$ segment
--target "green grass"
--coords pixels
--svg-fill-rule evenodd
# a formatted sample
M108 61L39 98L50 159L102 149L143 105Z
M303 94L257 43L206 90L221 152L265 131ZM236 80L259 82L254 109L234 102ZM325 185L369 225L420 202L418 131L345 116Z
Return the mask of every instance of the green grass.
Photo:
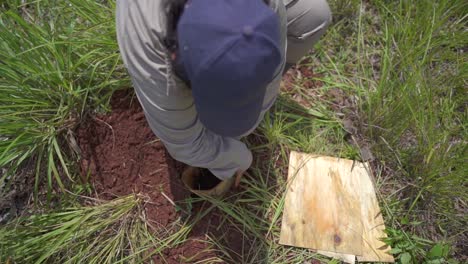
M357 95L356 111L345 112L345 119L351 119L358 130L358 144L365 143L370 145L372 152L379 160L377 179L381 191L380 196L386 214L387 226L398 232L390 232L392 236L397 234L409 237L416 236L445 243L462 245L467 224L466 209L467 194L466 181L467 170L465 165L466 155L466 96L464 92L467 74L465 48L468 41L468 36L464 30L466 15L460 10L466 10L467 4L463 1L439 1L435 3L427 1L375 1L371 3L355 1L342 1L334 3L339 16L321 45L316 67L327 73L325 77L327 85L338 87L350 96ZM411 246L417 249L410 252L415 263L426 257L424 253L430 246L409 238ZM348 6L349 10L337 9L342 5Z
M50 193L53 187L58 185L61 189L65 189L64 180L60 175L64 173L71 182L74 178L68 167L70 148L64 148L69 141L72 150L76 150L73 139L73 130L83 117L91 110L105 109L112 91L129 83L126 78L117 72L121 67L113 30L113 5L105 6L92 1L71 1L70 4L57 1L37 1L31 4L15 8L12 3L0 13L0 124L0 136L0 167L9 169L6 173L0 177L0 186L5 184L7 178L16 175L16 171L28 161L33 160L36 173L35 188L36 192L40 183L46 182ZM10 179L7 184L14 182Z
M468 171L465 166L466 148L463 141L466 140L466 97L464 91L467 75L466 69L467 57L461 53L468 40L468 36L463 33L464 23L456 13L468 7L464 1L439 1L436 5L428 3L422 3L416 8L408 4L381 6L382 18L386 20L384 51L381 55L382 61L381 81L376 84L375 91L371 91L364 106L368 122L375 125L366 132L376 143L376 149L382 156L387 158L388 165L398 170L397 174L406 184L405 192L408 197L404 200L407 216L434 209L439 212L444 212L448 218L439 223L442 227L453 215L457 198L467 199L465 176Z
M94 263L98 264L105 263L141 263L151 260L151 256L158 254L167 247L173 247L184 241L189 231L190 224L183 228L175 222L173 230L155 230L146 220L143 208L145 202L144 197L129 195L110 201L104 201L85 199L87 203L93 205L83 206L78 204L58 211L24 217L20 218L4 227L0 228L0 234L2 238L0 242L0 262L4 263L8 261L12 263Z
M466 170L466 101L467 57L465 53L468 37L465 31L467 3L461 0L423 1L382 1L334 0L330 2L334 16L334 22L314 52L302 65L313 68L323 86L312 90L304 88L308 78L295 78L293 87L281 95L278 101L254 135L246 139L255 156L254 165L242 182L243 189L233 196L222 200L205 199L210 204L205 211L185 223L179 222L170 233L150 235L146 223L137 217L141 201L128 197L105 204L75 207L19 219L0 229L0 236L8 238L0 241L1 262L9 257L30 262L41 260L64 260L71 256L70 263L85 262L141 262L142 250L154 247L152 254L184 242L194 223L204 214L216 210L221 211L222 222L233 226L243 239L240 256L231 249L225 237L209 237L210 242L221 258L229 262L256 263L306 263L315 259L328 263L339 263L307 250L278 245L284 197L285 180L289 151L296 150L354 159L363 159L363 149L368 148L376 159L373 163L379 198L387 226L388 242L399 263L456 263L454 257L462 261L466 254L463 250L468 224L466 213L467 193ZM18 170L28 164L34 164L37 191L43 182L50 192L56 185L66 189L74 178L73 128L90 112L106 110L109 97L115 89L129 84L120 62L115 38L112 1L73 0L71 5L51 0L37 1L18 7L23 2L10 0L1 3L0 27L0 168L8 168L8 173L0 176L0 186L11 183ZM349 101L338 110L333 102L337 92ZM41 250L42 240L52 238L54 242L48 251ZM87 230L77 230L76 219L86 219ZM13 243L17 236L25 243ZM76 240L75 236L81 237L86 243ZM103 242L102 246L91 247L99 242ZM220 259L210 259L213 264Z
M136 257L143 250L148 249L150 244L149 235L145 239L145 234L149 234L146 228L138 217L142 213L138 209L140 200L133 196L119 198L111 202L99 204L91 207L72 207L61 211L21 218L0 229L2 240L0 244L0 260L3 264L8 260L20 263L113 263L128 256Z
M277 164L287 164L289 149L360 159L360 148L367 145L377 159L374 163L380 199L387 225L388 242L393 248L392 252L400 263L455 263L454 256L458 258L466 254L463 249L467 223L466 210L467 193L466 178L466 97L464 92L467 76L466 67L467 57L463 52L468 42L468 35L463 31L467 16L459 10L466 10L467 4L463 1L440 1L436 4L426 1L375 1L371 3L356 1L331 1L335 16L334 22L309 62L303 61L321 75L322 88L311 93L301 85L305 80L298 79L293 89L281 98L270 116L266 117L252 147L262 166L253 171L254 175L243 183L249 186L234 202L225 204L214 203L232 219L229 212L237 211L240 216L237 223L246 230L255 222L255 231L250 231L250 237L259 241L255 250L245 252L246 263L301 263L318 257L309 251L278 246L280 219L284 199L285 171ZM353 102L341 112L334 114L325 95L333 89L339 89ZM312 104L312 108L303 108L294 103L288 96L298 94ZM351 140L345 140L346 126L341 120L350 120L355 131Z

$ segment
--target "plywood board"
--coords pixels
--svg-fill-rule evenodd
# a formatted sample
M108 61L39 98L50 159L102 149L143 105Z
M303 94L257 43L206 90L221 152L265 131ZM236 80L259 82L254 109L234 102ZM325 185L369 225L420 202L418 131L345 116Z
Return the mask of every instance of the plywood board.
M363 246L362 239L362 233L360 197L355 190L359 188L361 176L353 175L350 170L353 161L320 156L315 157L311 155L296 152L292 152L290 158L286 196L280 239L280 244L355 255L361 255Z
M381 239L386 237L384 231L385 227L383 217L380 211L376 194L375 193L375 189L370 176L372 174L369 173L365 174L360 174L363 178L360 180L361 184L360 192L361 198L361 209L363 225L363 251L362 255L357 256L358 262L394 262L394 259L392 255L387 253L391 248L381 241ZM361 164L358 166L367 170L369 164Z
M367 261L394 262L393 257L385 252L391 249L379 240L385 236L383 219L378 204L370 174L366 164L349 160L295 152L291 152L288 176L288 185L283 215L283 220L280 238L281 244L314 249L320 254L340 259L348 263L354 263L355 255L359 261Z
M356 262L356 257L357 256L348 254L331 252L327 251L318 250L317 253L331 258L340 260L345 263L351 264L355 264Z

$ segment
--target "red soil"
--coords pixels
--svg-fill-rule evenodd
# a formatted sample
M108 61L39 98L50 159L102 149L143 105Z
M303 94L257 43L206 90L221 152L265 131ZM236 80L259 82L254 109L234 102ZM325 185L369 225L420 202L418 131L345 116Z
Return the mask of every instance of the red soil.
M98 198L109 199L133 193L139 193L149 198L149 202L145 203L144 207L147 218L154 227L164 228L177 219L179 215L171 201L177 202L189 197L190 193L185 189L178 176L184 166L172 159L162 144L154 135L147 123L141 107L136 99L130 92L116 92L111 102L112 112L106 115L99 115L81 126L77 131L77 136L82 154L81 167L82 177L86 178L89 174L89 179L94 185ZM206 235L219 236L221 232L226 232L229 226L219 229L219 217L215 212L211 212L200 221L193 229L188 241L175 248L167 249L153 260L157 263L189 263L216 257L215 253L209 250L209 246L206 242ZM233 252L238 252L235 247L242 245L242 236L231 231L234 235L230 235L228 247L232 247Z

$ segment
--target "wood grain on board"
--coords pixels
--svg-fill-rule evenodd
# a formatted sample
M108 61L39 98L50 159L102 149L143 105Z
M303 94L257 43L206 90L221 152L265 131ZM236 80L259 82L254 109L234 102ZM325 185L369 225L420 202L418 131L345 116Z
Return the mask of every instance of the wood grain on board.
M361 182L360 194L361 198L361 207L363 231L363 250L362 254L357 256L358 262L371 262L375 261L384 262L394 262L394 259L392 255L387 253L391 248L379 239L387 237L384 231L385 227L384 221L379 206L375 192L374 186L370 177L370 173L365 174L358 174L362 177L360 182ZM359 168L368 171L369 165L360 163Z
M286 245L309 248L338 254L345 261L349 263L357 256L359 261L372 261L393 262L393 257L384 252L391 249L378 239L385 236L383 232L384 227L371 179L365 164L355 161L295 152L291 152L288 174L288 185L283 215L280 243Z
M315 157L310 155L292 152L290 158L288 177L288 185L284 209L280 243L283 244L320 250L359 255L362 251L362 232L360 198L355 190L359 187L360 177L350 177L348 161L327 157Z

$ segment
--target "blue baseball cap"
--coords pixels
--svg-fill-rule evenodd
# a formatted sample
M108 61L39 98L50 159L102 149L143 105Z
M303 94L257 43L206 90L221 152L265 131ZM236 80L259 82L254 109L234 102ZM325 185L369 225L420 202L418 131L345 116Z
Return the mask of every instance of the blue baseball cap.
M280 36L280 23L277 14L261 0L189 0L178 23L177 30L179 45L178 55L186 75L190 82L195 104L200 121L208 129L221 136L237 137L252 129L259 117L268 84L273 80L275 73L282 60Z

